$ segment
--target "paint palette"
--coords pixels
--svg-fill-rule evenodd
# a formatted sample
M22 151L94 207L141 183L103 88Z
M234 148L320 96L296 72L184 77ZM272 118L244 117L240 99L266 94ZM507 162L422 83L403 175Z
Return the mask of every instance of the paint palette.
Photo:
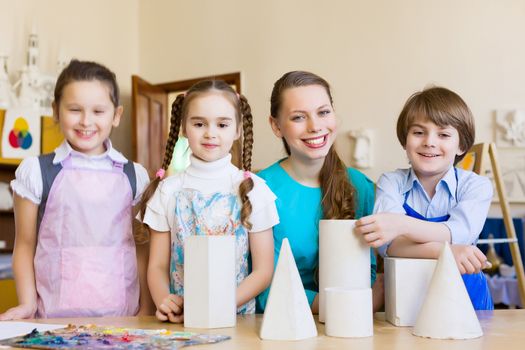
M22 348L41 349L135 349L139 350L160 349L173 350L188 346L215 343L230 339L230 337L224 335L204 334L172 331L164 329L136 329L89 325L79 326L69 325L65 328L43 332L39 332L35 329L29 334L0 341L0 345Z

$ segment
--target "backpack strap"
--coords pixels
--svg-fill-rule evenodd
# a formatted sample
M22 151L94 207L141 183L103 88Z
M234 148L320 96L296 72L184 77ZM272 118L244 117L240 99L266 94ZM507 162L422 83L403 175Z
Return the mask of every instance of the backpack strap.
M41 172L43 188L41 202L38 209L37 224L37 233L39 230L40 224L44 214L46 206L47 201L51 187L55 179L58 174L62 169L62 165L60 163L56 164L53 164L53 160L55 156L55 152L47 154L41 155L38 158Z
M137 185L136 174L134 165L133 161L129 161L124 165L123 170L127 177L131 186L132 192L132 200L135 199L136 194L137 190Z

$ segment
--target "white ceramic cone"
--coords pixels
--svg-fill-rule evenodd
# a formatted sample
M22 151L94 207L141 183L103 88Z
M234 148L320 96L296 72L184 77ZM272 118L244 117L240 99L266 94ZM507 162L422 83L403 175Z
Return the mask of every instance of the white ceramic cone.
M476 314L457 266L449 244L445 243L436 266L428 291L413 329L413 334L417 336L440 339L468 339L480 337L483 333Z
M260 334L261 339L268 340L300 340L317 336L317 330L298 270L294 260L288 240L285 238L282 243L279 256L263 318Z

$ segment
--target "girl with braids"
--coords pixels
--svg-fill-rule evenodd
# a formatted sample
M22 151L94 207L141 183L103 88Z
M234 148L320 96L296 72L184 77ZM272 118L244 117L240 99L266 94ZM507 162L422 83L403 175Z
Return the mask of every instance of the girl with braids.
M239 313L243 314L255 312L255 297L270 284L273 272L273 248L272 227L279 222L275 205L275 196L260 178L250 172L253 135L251 110L245 97L235 93L229 85L219 80L206 80L195 84L184 94L178 95L172 106L170 130L162 167L143 195L141 205L143 221L150 228L150 258L148 268L148 283L157 309L156 316L160 321L183 322L183 280L184 240L191 235L236 235L236 270L237 288L236 299ZM187 138L192 154L189 167L184 171L162 180L171 159L174 146L180 131ZM242 131L242 155L243 171L232 165L230 151L234 141L241 136Z
M112 128L119 125L123 109L119 102L119 92L115 74L105 67L95 62L72 60L59 76L54 90L53 114L66 140L52 153L24 159L16 171L16 178L11 184L14 193L16 234L13 262L19 305L0 316L0 320L22 318L130 316L147 313L152 308L146 281L147 246L134 236L132 229L132 208L149 182L148 174L142 166L129 161L113 148L109 138Z
M301 71L293 71L283 75L274 85L271 96L271 115L269 119L274 134L283 140L288 157L277 162L259 173L278 198L276 202L281 223L274 227L275 257L279 256L282 239L288 238L313 313L318 313L318 285L316 278L318 263L318 224L320 219L353 219L372 213L374 201L374 185L365 175L354 169L347 169L336 153L334 146L337 124L329 84L322 78L312 73ZM268 289L257 298L259 312L265 308L269 290ZM371 282L374 283L376 269L375 258L371 250Z

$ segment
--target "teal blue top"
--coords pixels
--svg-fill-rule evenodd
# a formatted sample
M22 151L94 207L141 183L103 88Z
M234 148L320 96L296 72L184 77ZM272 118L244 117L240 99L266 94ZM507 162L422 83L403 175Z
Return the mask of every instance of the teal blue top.
M304 186L293 179L280 165L280 160L257 174L264 179L272 191L277 196L276 204L279 215L280 223L273 227L275 253L274 257L276 266L279 255L282 239L288 238L290 245L310 306L318 292L318 286L314 279L314 272L318 265L319 242L318 237L318 227L319 221L322 217L321 198L321 189ZM348 177L356 191L356 219L373 213L374 201L374 184L363 173L348 167ZM257 297L257 312L264 312L269 292L269 287ZM371 283L374 283L376 276L376 259L371 249Z

